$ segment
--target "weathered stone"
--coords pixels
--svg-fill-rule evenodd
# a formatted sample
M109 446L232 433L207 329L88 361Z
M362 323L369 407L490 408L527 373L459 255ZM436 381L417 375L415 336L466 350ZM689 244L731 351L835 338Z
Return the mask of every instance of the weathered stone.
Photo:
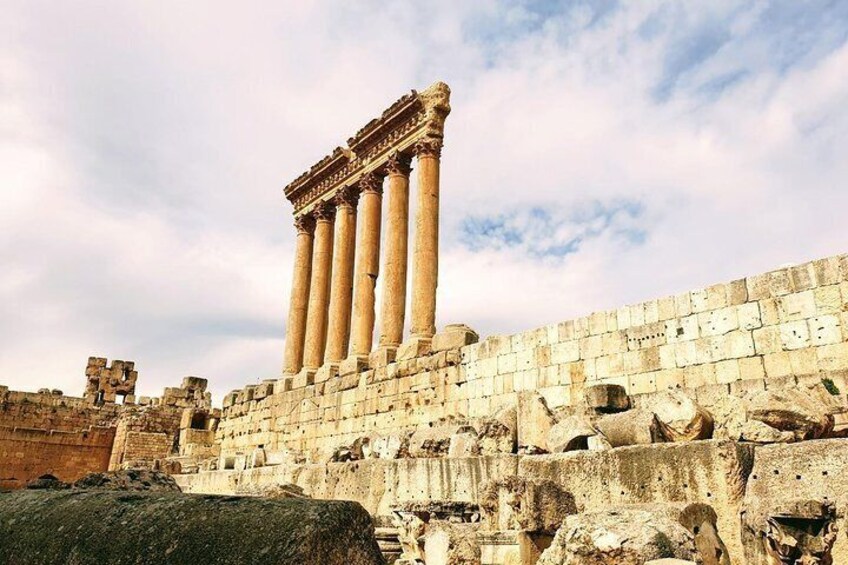
M0 562L26 565L48 563L149 563L176 564L201 562L211 565L232 563L235 556L256 565L298 565L310 563L333 565L373 565L382 563L371 517L356 502L295 499L274 500L250 497L188 495L177 492L125 492L64 490L60 491L20 491L0 496Z
M477 426L480 451L481 455L489 455L501 453L514 453L516 449L517 437L517 405L511 404L501 408L490 417L482 419Z
M384 459L399 459L409 456L409 446L410 434L402 434L393 434L379 435L371 438L371 451L377 458Z
M589 420L579 415L567 417L557 423L548 431L547 442L548 450L552 453L571 451L589 448L588 443L589 438L596 436L598 432Z
M587 443L588 449L592 451L600 451L612 449L612 446L608 440L602 434L598 434L588 438Z
M480 511L478 505L461 501L439 500L409 500L392 509L392 522L399 531L398 535L402 551L400 562L416 563L425 561L425 535L430 525L439 522L450 522L454 524L468 524L480 522ZM446 541L445 555L450 555L450 540ZM438 542L439 547L444 547Z
M746 541L746 560L751 565L782 565L807 564L830 565L834 563L832 550L837 538L836 511L833 503L819 500L803 500L795 499L780 501L757 500L752 508L744 508L743 513L743 537Z
M518 425L518 452L527 454L544 453L548 451L547 440L548 433L556 422L543 397L537 393L531 392L521 392L518 397L517 419Z
M424 544L424 558L426 565L481 565L481 554L480 547L477 541L476 532L479 524L459 524L438 521L426 529Z
M286 498L310 498L305 493L303 488L290 483L282 484L258 485L249 483L247 484L241 484L236 488L236 493L240 495L275 499Z
M567 516L577 512L577 507L573 496L554 481L539 479L527 479L520 477L510 477L487 482L480 491L480 505L486 517L486 525L489 529L506 530L519 530L540 533L554 534Z
M751 420L741 423L736 429L735 438L744 441L763 444L774 443L787 443L795 441L795 437L793 433L788 431L780 431L764 423L757 420Z
M453 349L458 349L467 345L473 344L479 342L479 335L475 331L465 324L452 324L445 327L444 331L434 335L431 346L433 352L447 351Z
M712 437L713 429L713 419L709 412L698 404L694 398L680 389L672 389L653 393L636 396L635 403L637 408L653 412L664 425L663 431L667 440L675 442L708 439Z
M748 413L749 419L760 421L778 430L792 432L797 440L815 439L825 437L833 429L834 421L833 417L821 403L816 401L805 391L791 389L770 389L753 395L749 402Z
M417 429L411 436L409 442L409 456L414 458L443 457L448 455L452 439L456 434L473 432L473 428L470 428L466 425L459 423L437 423L431 427L421 428Z
M594 424L613 448L631 445L640 445L663 442L665 438L662 425L653 412L642 410L630 410L625 412L605 415L599 418Z
M623 386L611 384L602 384L585 388L585 399L588 406L593 409L603 413L609 413L620 412L626 410L630 407L630 401L626 391Z
M127 470L102 473L92 473L75 482L73 486L77 489L100 490L138 491L180 492L180 488L171 476L161 472L140 470Z
M49 474L45 474L26 483L26 489L33 490L62 490L71 488L71 485L60 480L54 476Z
M480 446L477 433L471 426L466 426L459 429L456 433L451 436L448 451L448 457L471 457L480 455Z
M642 565L651 559L676 558L700 561L692 534L679 523L664 512L656 512L649 508L635 508L621 507L600 512L592 512L568 516L554 538L552 545L542 553L537 565L595 565L608 563L618 565Z

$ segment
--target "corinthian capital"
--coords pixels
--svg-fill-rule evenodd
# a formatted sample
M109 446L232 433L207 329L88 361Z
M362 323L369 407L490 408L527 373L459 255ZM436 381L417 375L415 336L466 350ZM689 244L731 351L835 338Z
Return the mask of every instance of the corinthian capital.
M317 221L334 221L336 208L331 202L325 201L317 203L312 213Z
M359 198L359 192L354 187L348 186L344 186L337 191L333 199L337 207L345 207L356 208Z
M383 188L383 177L377 173L371 172L362 176L359 181L359 188L362 193L371 192L379 194L382 194Z
M390 175L399 175L408 176L411 170L411 157L412 156L395 151L389 155L385 166L386 172Z
M419 158L424 157L431 157L440 158L442 146L443 144L441 139L435 138L426 138L418 140L415 144L413 148L416 156Z
M294 224L298 234L312 234L314 230L315 226L315 219L310 212L296 216L295 219Z

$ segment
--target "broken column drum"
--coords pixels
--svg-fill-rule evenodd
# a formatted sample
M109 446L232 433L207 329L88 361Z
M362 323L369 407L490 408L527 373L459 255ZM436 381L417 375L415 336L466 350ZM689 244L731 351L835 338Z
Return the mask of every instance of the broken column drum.
M342 373L362 370L370 363L376 365L391 362L400 349L412 357L428 352L435 331L438 270L440 163L445 120L450 111L448 85L438 82L423 91L408 93L348 140L348 148L338 148L284 188L285 197L293 204L298 232L283 374L314 373L323 365L341 367ZM411 159L417 159L417 203L411 263L411 283L406 282L410 268L409 213ZM381 287L379 352L374 352L374 332L377 318L376 291L378 283ZM387 226L382 227L383 178L387 178ZM381 233L385 229L385 256L381 257ZM409 334L403 339L409 305ZM407 306L406 291L411 284L411 303ZM384 280L378 281L382 263Z

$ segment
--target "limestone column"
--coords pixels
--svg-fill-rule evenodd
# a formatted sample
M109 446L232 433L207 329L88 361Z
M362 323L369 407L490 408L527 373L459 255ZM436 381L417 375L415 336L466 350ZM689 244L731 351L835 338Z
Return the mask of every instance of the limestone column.
M349 345L351 324L351 305L353 288L354 261L356 230L356 209L359 196L357 190L351 187L344 187L338 191L334 198L336 209L335 227L336 227L332 285L330 299L327 346L324 358L325 363L338 364L346 357Z
M410 156L396 153L389 160L387 166L388 177L387 196L387 226L381 313L381 328L380 347L396 347L402 342L405 318L408 262L409 192Z
M283 374L295 374L299 372L303 365L305 338L310 287L310 277L312 265L313 242L315 226L315 219L309 214L304 214L296 217L295 222L297 233L295 258L288 321L286 331L286 341L285 358L283 370Z
M315 370L321 366L324 356L327 333L328 309L332 271L333 235L335 208L331 203L323 202L316 206L313 212L316 220L312 266L305 345L304 362L304 369Z
M375 173L369 173L360 180L360 220L355 284L354 321L351 356L366 359L372 349L375 321L375 292L379 269L383 180L382 176Z
M424 139L415 144L415 151L418 161L418 187L415 244L413 258L411 325L412 339L430 339L435 334L435 316L438 269L439 209L439 180L441 139Z

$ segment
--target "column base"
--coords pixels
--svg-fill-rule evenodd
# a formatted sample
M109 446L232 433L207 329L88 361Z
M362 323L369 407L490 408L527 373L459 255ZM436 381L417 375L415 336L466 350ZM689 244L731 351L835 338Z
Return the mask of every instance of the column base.
M314 384L325 382L338 376L339 374L339 364L337 363L327 362L319 368L315 374L314 379Z
M317 369L307 368L303 368L292 380L292 389L303 388L307 386L314 385Z
M398 348L396 360L400 361L422 357L430 354L431 350L432 338L428 337L411 337Z
M339 375L343 377L349 375L362 372L369 368L369 357L362 355L352 355L340 363L339 370Z
M398 346L386 345L385 346L381 346L370 354L369 359L369 364L371 368L384 367L395 361L397 354Z

